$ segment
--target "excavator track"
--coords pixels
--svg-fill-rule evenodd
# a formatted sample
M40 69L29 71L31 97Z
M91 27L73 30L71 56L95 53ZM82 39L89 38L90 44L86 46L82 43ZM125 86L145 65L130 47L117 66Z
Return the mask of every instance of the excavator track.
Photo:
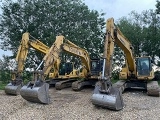
M149 96L153 96L158 97L160 96L160 89L157 81L151 81L147 83L147 93Z
M82 88L82 82L84 81L76 81L72 83L72 90L76 91L80 91Z
M113 87L118 88L121 93L123 93L126 87L126 80L121 80L117 81L117 82L113 84Z
M56 90L60 90L66 88L71 87L73 82L77 81L77 79L70 79L68 80L64 80L56 83L55 86Z
M119 81L113 84L113 87L119 88L119 89L123 94L123 91L127 88L136 88L137 87L147 89L147 94L150 96L160 97L160 89L157 81L142 82L138 82L138 81L135 82L131 81L119 80Z
M97 79L93 79L89 80L82 80L76 81L72 83L72 90L77 91L83 90L81 89L85 86L95 86L95 85L98 80L99 79L95 80Z

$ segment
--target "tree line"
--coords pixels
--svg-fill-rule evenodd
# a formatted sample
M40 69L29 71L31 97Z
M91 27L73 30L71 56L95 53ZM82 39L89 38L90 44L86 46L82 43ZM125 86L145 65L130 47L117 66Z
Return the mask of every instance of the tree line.
M103 51L103 47L105 23L106 22L104 17L105 13L94 10L90 10L86 4L81 0L45 0L19 0L15 1L9 0L4 2L3 2L1 7L2 11L0 18L0 37L1 41L0 49L13 51L13 55L8 58L10 59L15 58L21 39L23 33L27 31L33 36L38 39L39 39L45 44L50 47L53 43L57 35L64 35L68 39L80 47L86 49L90 53L91 57L99 56ZM137 13L136 11L132 11L128 16L125 16L115 21L117 25L125 36L129 39L132 44L134 48L134 52L135 56L143 56L141 55L151 56L155 64L160 66L159 58L160 56L160 33L159 35L160 29L160 1L157 1L156 6L156 10L145 10L141 13ZM36 63L40 63L44 55L36 51L30 51L25 66L27 67L32 66L31 63L36 64L31 58L36 58L40 61ZM115 57L114 61L118 66L122 66L123 60L124 62L123 52L116 48L115 51ZM69 56L64 59L72 59ZM73 58L74 61L77 58Z

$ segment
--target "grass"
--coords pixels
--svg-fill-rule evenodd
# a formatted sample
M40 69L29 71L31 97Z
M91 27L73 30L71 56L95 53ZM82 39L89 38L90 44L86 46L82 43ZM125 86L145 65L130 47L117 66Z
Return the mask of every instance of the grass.
M159 85L160 85L160 80L157 80Z
M119 80L115 79L117 80L113 79L111 81L113 84L117 82Z
M0 82L0 90L4 90L6 85L8 84L6 83L4 83Z

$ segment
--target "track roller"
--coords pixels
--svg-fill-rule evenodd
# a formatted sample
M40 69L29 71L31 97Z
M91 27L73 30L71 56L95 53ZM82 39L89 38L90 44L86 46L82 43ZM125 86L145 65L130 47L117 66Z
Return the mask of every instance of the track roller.
M60 89L71 87L73 82L77 80L75 79L70 79L68 80L60 81L55 84L55 88L58 90L62 90Z

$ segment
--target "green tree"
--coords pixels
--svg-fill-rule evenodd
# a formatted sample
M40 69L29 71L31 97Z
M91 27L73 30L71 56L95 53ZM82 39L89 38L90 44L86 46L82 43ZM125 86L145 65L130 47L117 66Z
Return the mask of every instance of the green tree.
M155 11L151 10L146 10L148 11L145 11L142 13L143 17L143 25L144 23L143 29L144 39L144 43L142 47L143 47L143 51L144 51L154 59L155 59L156 56L160 57L159 50L160 52L160 46L159 48L160 40L160 36L159 34L160 30L160 26L159 21L160 23L159 19L160 20L158 15L157 15Z
M159 14L160 14L160 1L158 0L156 0L157 4L156 2L156 13Z
M91 54L93 53L98 54L101 49L101 43L103 40L103 29L105 24L103 17L104 13L99 13L94 10L89 10L87 6L80 0L74 0L76 1L70 0L18 0L16 3L11 0L6 1L8 2L3 2L2 8L2 12L0 26L0 34L2 41L1 49L11 50L15 57L18 47L19 43L21 39L22 34L27 31L33 36L40 39L44 43L49 46L51 46L55 39L57 35L64 35L68 39L79 46L88 50ZM34 51L30 52L30 58L35 58L36 55L40 61L43 57L41 54Z
M4 55L2 60L1 58L0 61L0 81L3 83L8 83L8 80L9 82L11 78L10 73L10 63L11 63L9 59L11 59L9 57Z
M120 19L119 18L118 25L123 33L129 40L133 46L134 50L135 56L145 56L143 55L151 56L154 61L156 56L160 57L159 56L159 52L160 50L159 45L160 39L160 35L158 34L160 29L159 25L159 18L156 14L155 11L151 10L147 10L145 11L144 11L140 14L136 13L135 11L131 12L129 17L124 17Z
M118 24L117 24L120 29L124 35L131 43L134 49L134 51L133 52L137 55L135 56L140 56L141 52L140 49L143 36L142 32L141 23L140 15L134 11L133 10L130 14L130 17L129 18L125 17L124 17L120 19L119 18Z

